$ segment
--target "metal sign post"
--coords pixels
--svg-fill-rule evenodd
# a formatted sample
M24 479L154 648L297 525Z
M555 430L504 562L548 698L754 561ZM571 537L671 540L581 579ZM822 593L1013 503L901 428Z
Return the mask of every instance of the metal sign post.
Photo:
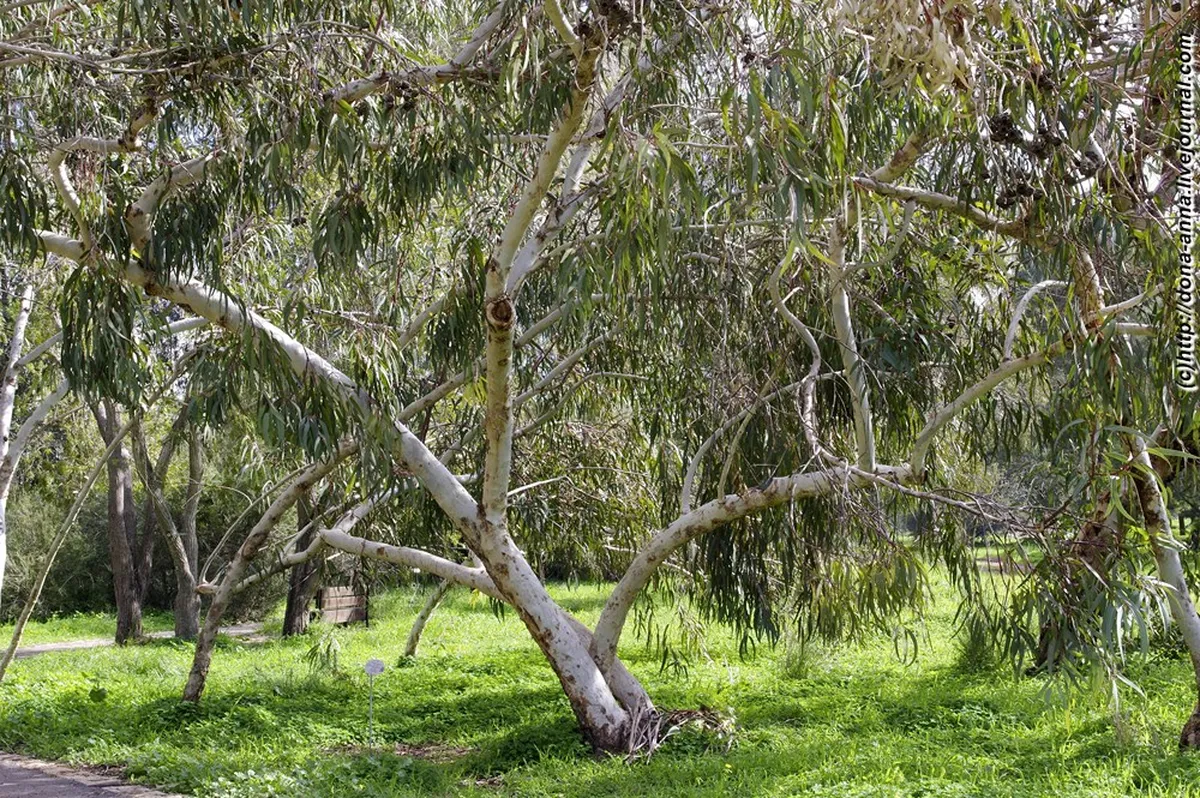
M364 663L364 669L368 676L369 682L369 701L368 724L368 741L369 747L374 748L373 729L373 707L374 679L384 671L384 662L378 659L373 658Z

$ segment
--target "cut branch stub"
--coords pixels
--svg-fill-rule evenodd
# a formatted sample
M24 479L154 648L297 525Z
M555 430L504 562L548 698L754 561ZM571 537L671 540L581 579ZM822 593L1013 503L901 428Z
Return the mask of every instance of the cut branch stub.
M489 301L485 307L485 316L488 326L497 331L506 331L511 329L515 321L515 310L511 299L506 293Z

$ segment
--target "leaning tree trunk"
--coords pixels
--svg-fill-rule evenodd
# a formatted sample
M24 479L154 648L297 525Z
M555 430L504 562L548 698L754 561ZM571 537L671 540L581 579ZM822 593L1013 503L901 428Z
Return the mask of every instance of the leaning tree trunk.
M346 442L324 460L310 465L298 474L272 503L252 529L236 552L214 594L197 640L192 667L181 698L186 702L199 702L204 690L214 647L221 621L249 566L258 555L271 532L285 514L303 495L347 458L358 451L358 443Z
M414 621L406 642L404 656L411 658L416 656L420 640L426 625L434 612L454 584L449 579L441 581L428 598Z
M1130 435L1127 440L1137 466L1131 472L1161 582L1166 586L1168 601L1173 618L1179 628L1191 661L1197 698L1197 703L1181 734L1179 746L1186 749L1200 749L1200 616L1193 601L1176 543L1171 537L1172 526L1159 480L1173 475L1175 468L1161 457L1151 457L1142 438Z
M306 631L309 621L309 606L318 583L319 564L310 559L291 569L282 633L284 637L302 634ZM300 534L294 547L297 553L305 551L313 542L317 534L314 523L315 515L310 494L304 494L297 503L297 524Z
M121 442L108 461L108 540L117 612L116 643L123 644L131 638L136 639L142 635L142 620L141 595L134 556L136 531L136 514L133 502L132 477L129 451ZM118 411L112 401L106 400L101 404L93 405L93 412L96 416L102 437L108 443L112 442L121 424Z

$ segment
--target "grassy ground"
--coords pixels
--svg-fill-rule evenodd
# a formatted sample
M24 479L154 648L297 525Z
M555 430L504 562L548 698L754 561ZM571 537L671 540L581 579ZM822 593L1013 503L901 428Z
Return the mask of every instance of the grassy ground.
M54 616L47 619L30 621L23 632L21 646L28 646L46 643L94 639L112 639L115 627L114 615L103 613L79 613L67 616ZM169 613L150 611L143 614L143 631L147 633L173 630L173 619ZM7 646L13 633L14 623L0 624L0 644Z
M190 646L167 641L124 648L50 654L17 662L0 690L0 748L74 762L123 766L134 779L201 796L484 795L543 796L1056 796L1200 796L1200 755L1177 755L1174 742L1192 703L1186 662L1167 658L1139 665L1132 672L1149 698L1129 694L1116 712L1105 689L1053 695L1039 679L1016 679L1003 668L968 673L959 666L948 597L932 616L917 664L900 664L889 641L832 652L764 650L744 662L727 632L712 630L706 655L694 656L685 675L660 669L656 654L629 638L622 654L662 707L731 709L738 726L731 749L713 737L687 731L674 737L647 763L593 759L579 741L570 712L549 669L512 613L498 620L487 603L457 591L430 624L419 659L401 668L397 660L421 595L402 590L376 600L372 628L336 631L341 672L311 672L306 656L320 635L252 647L227 641L217 652L204 703L197 711L176 701L190 663ZM380 750L366 751L367 682L361 665L369 657L383 658L389 669L376 680L375 738ZM593 620L605 594L599 587L556 588L554 594L585 619ZM79 623L61 619L40 630L50 638L56 623L69 635Z

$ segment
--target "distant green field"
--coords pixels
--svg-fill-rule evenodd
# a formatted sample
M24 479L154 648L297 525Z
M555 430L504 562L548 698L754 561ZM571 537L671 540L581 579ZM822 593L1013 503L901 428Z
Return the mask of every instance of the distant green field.
M662 707L730 710L738 726L729 751L717 738L689 730L672 737L648 763L594 759L578 738L571 713L550 670L512 612L497 619L487 601L457 591L429 625L419 659L403 668L396 663L422 595L398 590L375 600L372 627L336 631L341 672L311 673L305 657L321 634L255 646L228 642L217 651L204 704L196 711L177 700L190 663L190 646L164 640L144 646L51 654L16 662L0 693L0 748L74 762L122 766L136 780L202 796L487 795L536 796L1029 796L1162 796L1200 796L1200 755L1175 753L1176 736L1193 703L1186 661L1159 657L1130 668L1147 699L1128 691L1115 711L1107 688L1054 694L1042 679L1018 679L1005 667L969 674L958 667L948 591L929 619L916 665L897 661L890 638L866 646L797 655L793 647L760 648L753 660L739 660L735 639L725 630L712 628L706 652L692 657L685 673L660 669L660 658L630 634L622 653ZM367 689L362 663L375 656L389 665L376 682L376 753L365 752ZM556 587L551 592L585 619L594 619L606 591L598 586ZM40 626L36 639L90 635L104 623L91 616L85 621L63 619Z

